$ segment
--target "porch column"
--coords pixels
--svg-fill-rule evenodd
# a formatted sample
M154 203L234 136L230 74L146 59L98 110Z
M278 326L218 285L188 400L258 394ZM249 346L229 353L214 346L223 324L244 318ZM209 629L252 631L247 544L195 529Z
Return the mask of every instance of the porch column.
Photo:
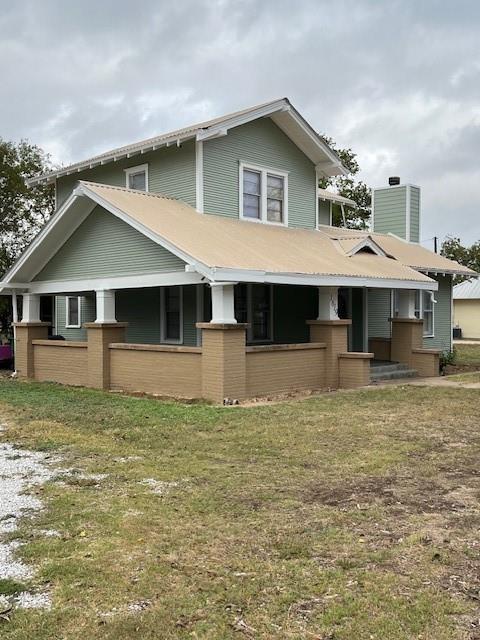
M211 323L218 324L236 324L234 309L234 283L220 283L211 283L212 316Z
M338 311L338 287L318 287L318 311L317 320L339 320Z
M115 308L115 290L96 290L96 323L116 323Z
M415 290L398 290L398 316L391 318L392 329L391 336L391 357L392 361L400 362L412 366L413 360L412 349L419 349L423 347L423 320L415 318Z
M40 296L37 294L23 293L22 310L22 323L36 323L40 322Z
M115 290L97 290L96 295L96 322L84 323L87 332L88 352L88 386L95 388L110 389L110 355L109 344L114 343L125 342L125 331L128 323L117 322L115 314Z
M318 310L318 315L316 320L306 321L310 328L310 342L320 342L326 344L325 365L325 379L324 386L328 388L338 388L339 384L339 354L347 352L348 348L348 328L352 320L343 320L338 318L338 287L319 287Z
M48 339L48 331L49 323L40 322L40 296L35 294L25 293L22 300L22 322L14 322L15 336L14 355L15 353L15 368L17 375L21 378L34 378L34 351L33 340Z
M212 320L208 323L197 323L196 327L202 330L202 396L217 403L223 403L226 399L233 400L240 400L245 398L246 392L246 331L247 325L236 321L234 310L234 283L211 283L212 305Z

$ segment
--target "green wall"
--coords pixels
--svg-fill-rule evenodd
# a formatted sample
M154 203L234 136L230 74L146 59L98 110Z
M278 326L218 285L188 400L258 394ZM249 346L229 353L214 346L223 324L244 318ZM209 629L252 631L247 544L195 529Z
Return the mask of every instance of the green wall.
M331 203L328 201L319 200L318 207L318 212L319 224L326 225L331 225L330 211Z
M79 279L167 271L184 270L184 262L115 216L97 206L41 271L33 279L43 281Z
M54 311L55 332L60 335L64 336L66 340L79 341L86 341L86 330L82 327L78 328L65 328L66 322L66 297L62 296L55 296L55 313ZM94 293L81 297L80 312L80 323L93 322L96 317L96 306Z
M239 164L243 162L288 172L288 218L289 226L296 227L315 228L316 204L316 181L314 165L300 150L271 120L266 118L252 122L230 130L226 136L207 141L203 144L204 168L204 208L205 212L232 217L239 217Z
M126 187L125 169L147 163L149 167L149 191L165 194L180 199L195 207L195 145L193 141L188 141L177 147L176 145L140 155L99 166L57 179L56 185L57 203L58 209L71 193L78 180L92 181L122 187Z
M414 186L400 185L401 186L388 187L381 189L376 189L374 193L374 214L373 218L374 226L374 231L380 233L392 233L404 239L407 239L407 199L410 203L410 236L409 241L414 242L419 242L420 238L420 189Z

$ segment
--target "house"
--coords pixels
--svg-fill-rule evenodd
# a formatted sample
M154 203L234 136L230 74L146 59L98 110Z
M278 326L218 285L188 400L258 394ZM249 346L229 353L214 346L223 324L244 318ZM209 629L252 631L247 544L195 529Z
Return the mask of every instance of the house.
M453 287L453 317L454 327L461 329L463 339L480 339L480 280L476 279L469 279Z
M440 352L451 348L451 274L473 274L469 270L419 246L420 188L397 183L374 191L373 232L349 230L336 225L343 207L355 204L317 186L319 178L347 173L336 154L286 99L280 99L114 150L31 179L29 184L54 183L57 208L53 217L0 283L3 293L23 296L22 320L15 325L16 367L20 377L109 389L183 397L203 397L217 402L310 389L351 387L370 383L371 359L395 362L422 375L436 375ZM66 340L48 340L50 331Z

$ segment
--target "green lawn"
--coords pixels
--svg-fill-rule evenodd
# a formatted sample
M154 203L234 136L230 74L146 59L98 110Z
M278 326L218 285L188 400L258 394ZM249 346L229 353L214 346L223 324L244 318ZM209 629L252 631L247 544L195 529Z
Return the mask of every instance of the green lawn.
M473 366L480 368L480 342L477 344L458 344L454 345L456 353L456 364L460 366L464 365Z
M403 387L337 393L285 404L228 408L163 402L50 385L0 381L0 418L10 426L0 437L26 447L52 452L65 466L108 475L103 482L65 476L62 483L50 481L40 492L48 508L21 527L21 556L38 566L37 583L51 590L54 606L50 611L16 611L10 622L0 621L1 639L36 640L227 639L232 638L346 640L445 640L475 638L480 584L479 510L479 390ZM57 529L62 537L41 537L38 529Z

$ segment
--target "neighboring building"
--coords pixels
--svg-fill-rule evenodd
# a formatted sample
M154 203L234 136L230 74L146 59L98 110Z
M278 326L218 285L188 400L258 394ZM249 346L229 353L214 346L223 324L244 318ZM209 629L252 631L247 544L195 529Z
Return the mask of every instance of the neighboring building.
M355 203L317 187L319 178L348 173L339 158L285 98L124 147L32 179L29 185L50 183L56 186L57 212L1 282L3 292L23 295L23 318L16 328L17 370L20 376L107 388L210 399L241 398L305 389L358 385L369 382L371 351L377 359L399 362L423 375L437 372L439 353L451 347L451 275L474 273L419 246L420 190L412 185L395 185L374 191L373 232L341 229L343 208ZM54 332L67 340L46 342L48 328L41 322L40 300L54 317Z
M453 317L454 327L461 329L463 339L480 339L480 280L474 279L465 281L453 287Z

